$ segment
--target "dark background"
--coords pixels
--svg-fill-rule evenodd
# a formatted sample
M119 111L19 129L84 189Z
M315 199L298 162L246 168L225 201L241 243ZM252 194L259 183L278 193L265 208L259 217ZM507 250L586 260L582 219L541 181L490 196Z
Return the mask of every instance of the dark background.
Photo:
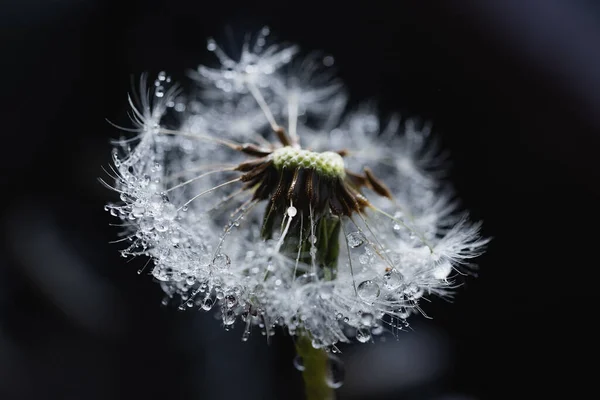
M474 219L484 219L484 234L495 238L481 260L479 278L469 278L452 305L438 300L424 306L433 319L414 318L412 332L401 333L398 341L342 347L348 377L338 396L343 399L441 399L536 398L555 394L574 399L597 392L593 370L597 357L597 331L592 326L597 310L593 308L598 282L598 160L600 117L600 5L596 0L409 1L388 5L312 2L249 2L65 0L15 0L0 7L2 178L0 289L0 399L301 399L301 377L292 365L293 350L288 339L279 334L269 346L256 331L248 343L241 343L239 329L226 333L210 314L162 307L160 287L148 277L135 274L140 265L119 258L116 231L102 205L113 196L96 181L110 161L110 140L118 134L104 119L125 124L130 77L165 70L186 83L185 71L209 60L205 37L224 34L226 24L243 32L269 25L275 37L331 53L354 99L376 98L384 114L395 111L429 120L454 159L449 175Z

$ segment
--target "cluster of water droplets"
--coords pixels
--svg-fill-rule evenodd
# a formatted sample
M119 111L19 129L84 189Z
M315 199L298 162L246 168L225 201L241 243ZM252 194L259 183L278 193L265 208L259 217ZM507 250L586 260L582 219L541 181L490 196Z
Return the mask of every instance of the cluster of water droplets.
M409 315L420 311L419 302L424 295L444 295L452 286L453 271L480 253L486 241L479 238L477 226L457 217L448 193L438 184L435 176L422 164L435 162L437 153L427 147L429 131L394 119L383 125L368 106L344 113L345 97L343 87L321 71L333 65L331 56L311 56L309 61L288 65L299 48L267 44L268 28L246 44L238 58L226 55L213 40L208 42L208 50L218 56L220 66L198 68L201 92L188 102L178 94L166 73L159 73L150 89L141 88L141 104L132 104L136 136L116 142L112 169L107 172L120 199L107 205L105 209L120 220L124 257L144 256L148 263L139 271L151 274L165 291L165 304L174 304L180 309L214 310L226 330L239 324L244 327L243 340L247 340L255 327L267 338L283 328L293 335L309 334L314 347L334 351L336 342L372 342L376 336L406 328ZM342 220L335 279L326 279L318 267L280 253L286 224L301 217L298 206L285 209L282 228L272 239L263 240L260 233L265 207L252 201L250 191L242 192L231 167L252 158L221 144L219 140L266 145L273 141L270 117L289 122L286 129L299 138L301 147L321 152L348 149L343 166L359 174L366 166L390 188L394 201L364 190L373 207ZM313 260L320 252L316 234L309 235L309 255ZM164 115L174 115L179 122L166 126ZM272 113L267 117L264 106Z

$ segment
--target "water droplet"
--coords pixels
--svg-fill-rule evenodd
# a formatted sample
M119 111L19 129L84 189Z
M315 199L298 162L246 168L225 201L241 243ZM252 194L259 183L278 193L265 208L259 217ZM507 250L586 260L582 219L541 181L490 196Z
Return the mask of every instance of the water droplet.
M190 275L186 279L186 283L191 286L192 285L193 285L196 279L195 277Z
M186 306L190 308L194 306L194 302L193 300L189 300L186 302Z
M314 273L305 273L297 278L296 281L299 285L305 285L312 282L316 282L318 280L316 274Z
M297 209L295 207L291 206L287 209L287 212L288 216L293 218L293 217L297 215Z
M208 39L207 46L208 51L215 51L217 47L217 45L214 39L210 38L212 39Z
M398 224L394 224L393 229L397 231L401 229L401 226Z
M371 338L371 334L368 329L364 329L360 328L362 329L358 329L356 334L356 338L359 342L364 343L368 342Z
M356 231L358 232L353 232L347 235L347 239L349 247L354 248L355 248L362 246L365 242L366 244L367 240L365 236L362 232Z
M227 308L233 308L237 303L237 298L233 295L227 295L225 298L225 304Z
M164 96L165 92L165 90L163 86L161 85L155 89L155 96L161 98Z
M210 296L206 298L205 299L201 307L202 307L203 310L207 311L211 310L214 304L214 302Z
M216 255L213 261L213 265L216 269L223 270L229 268L231 264L231 261L228 255L221 253L217 255Z
M357 288L358 295L364 300L368 301L372 301L379 297L380 293L380 288L378 284L370 280L368 280L360 283Z
M146 211L144 207L140 206L134 206L132 209L132 215L137 218L139 218L143 216L145 212Z
M345 372L343 363L339 357L330 354L328 358L327 365L328 372L326 378L326 384L331 388L335 389L339 388L343 385Z
M323 64L328 67L332 66L334 63L334 57L333 57L329 55L323 58Z
M385 273L383 277L385 289L394 290L401 286L403 279L402 274L399 272L394 268L386 272Z
M159 232L164 232L168 230L169 226L166 224L162 222L158 221L156 221L154 225L154 228Z
M166 78L166 72L164 71L160 71L158 74L158 80L160 81L164 81Z
M236 319L236 313L231 310L229 310L223 313L223 323L225 326L229 326L233 325Z
M241 341L242 340L244 342L248 341L250 334L250 325L247 325L242 335Z
M293 362L294 367L299 371L304 371L305 369L303 358L298 355L294 357Z
M339 320L343 318L343 314L341 313L337 313L336 315L336 319L337 319Z

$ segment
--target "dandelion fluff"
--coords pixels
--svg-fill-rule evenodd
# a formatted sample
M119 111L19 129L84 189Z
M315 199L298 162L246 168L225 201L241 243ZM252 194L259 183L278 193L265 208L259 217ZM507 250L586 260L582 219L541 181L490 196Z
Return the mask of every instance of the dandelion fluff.
M194 76L198 84L198 96L186 102L163 72L147 87L143 77L139 95L130 99L134 133L116 143L108 185L119 194L121 200L107 205L107 210L122 222L123 257L147 256L151 260L147 269L166 294L166 302L176 302L181 309L218 310L225 329L241 323L246 341L256 325L269 337L279 325L293 335L309 337L314 348L329 348L342 341L368 342L388 326L401 330L410 314L421 311L420 302L427 296L448 296L455 285L454 276L471 271L473 258L481 254L488 240L479 236L480 225L458 212L451 189L441 180L445 155L440 152L428 126L422 127L394 116L382 123L371 105L345 111L345 89L331 72L332 57L300 56L298 47L269 44L267 28L245 42L240 55L227 55L213 39L206 48L216 56L216 64L198 67Z

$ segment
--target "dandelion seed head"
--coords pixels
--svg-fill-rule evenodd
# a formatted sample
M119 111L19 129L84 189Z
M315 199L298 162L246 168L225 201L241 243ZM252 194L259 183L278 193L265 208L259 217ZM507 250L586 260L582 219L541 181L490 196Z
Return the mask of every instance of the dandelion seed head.
M280 327L295 335L308 335L316 348L333 346L339 342L370 342L387 329L395 333L405 327L411 314L422 312L422 298L451 295L456 276L473 270L472 260L483 252L488 240L480 236L480 226L458 210L454 194L442 178L445 156L432 136L430 126L393 116L382 121L372 103L346 110L346 90L330 70L333 60L315 52L301 58L298 47L270 44L268 28L249 36L238 54L228 54L211 38L206 48L218 58L218 66L197 68L198 95L184 101L177 87L161 72L151 86L143 76L137 96L131 95L133 134L115 142L110 179L102 179L120 198L105 207L123 226L119 240L124 257L143 257L149 260L144 270L158 282L166 297L164 302L177 304L179 308L217 311L225 330L241 323L245 341L256 327L268 338ZM176 113L178 123L168 123L171 113Z

